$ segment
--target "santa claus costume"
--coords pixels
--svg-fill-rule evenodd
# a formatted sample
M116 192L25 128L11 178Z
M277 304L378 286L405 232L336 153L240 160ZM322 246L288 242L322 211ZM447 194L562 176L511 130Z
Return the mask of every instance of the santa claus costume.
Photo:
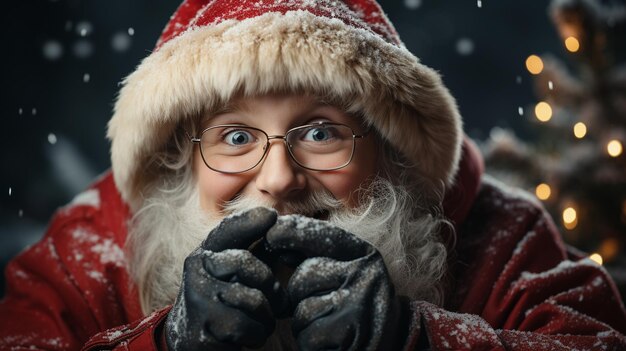
M403 346L410 351L427 343L433 350L568 350L575 349L626 350L626 313L614 283L602 267L570 252L561 240L554 224L542 206L527 194L505 186L482 174L482 160L472 143L463 137L461 121L455 102L436 72L424 65L405 48L389 20L374 0L240 0L185 0L172 17L153 51L125 81L107 131L112 143L112 169L55 215L43 239L16 257L7 268L7 294L0 304L0 350L27 350L158 350L169 305L147 316L140 308L137 291L129 274L125 249L129 220L142 203L142 190L154 177L148 161L153 154L163 150L178 124L210 105L229 99L238 93L259 94L274 91L292 91L339 96L359 107L365 121L413 165L416 175L445 186L444 212L454 225L454 240L448 240L450 256L448 297L442 307L423 301L412 301Z

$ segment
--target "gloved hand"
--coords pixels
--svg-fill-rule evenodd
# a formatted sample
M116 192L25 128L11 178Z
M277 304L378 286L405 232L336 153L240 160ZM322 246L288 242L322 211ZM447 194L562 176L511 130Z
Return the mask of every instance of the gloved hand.
M186 258L180 290L176 301L166 320L165 329L165 337L169 350L238 350L242 347L261 347L274 330L276 321L274 315L284 304L284 296L269 267L246 250L254 243L265 236L266 232L276 221L276 212L263 208L257 208L225 219L215 229L211 231L201 246Z
M292 323L292 330L300 350L389 350L403 346L403 331L399 330L403 316L401 299L396 296L382 257L374 247L352 234L333 226L326 222L295 215L279 217L276 224L268 231L266 238L268 249L279 255L304 258L289 280L286 288L290 306L294 309ZM401 328L408 329L408 325Z

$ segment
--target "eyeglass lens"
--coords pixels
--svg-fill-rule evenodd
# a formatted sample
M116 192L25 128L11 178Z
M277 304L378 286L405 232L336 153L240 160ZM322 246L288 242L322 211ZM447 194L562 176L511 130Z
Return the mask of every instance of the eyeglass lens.
M303 167L315 170L329 170L341 168L349 163L352 157L354 146L353 130L348 126L336 124L317 124L295 128L289 131L285 137L289 152L294 160ZM203 132L200 143L202 157L209 168L222 172L234 173L246 171L256 166L264 156L266 147L268 143L268 137L263 131L249 127L229 125L211 127Z

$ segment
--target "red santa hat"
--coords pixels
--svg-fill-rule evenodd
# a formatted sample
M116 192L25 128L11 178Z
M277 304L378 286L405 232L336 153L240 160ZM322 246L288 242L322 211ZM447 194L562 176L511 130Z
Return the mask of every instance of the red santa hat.
M111 153L114 179L123 197L133 208L141 204L141 193L147 177L147 166L152 156L163 148L180 122L221 101L227 101L237 93L254 95L274 91L306 91L314 94L349 99L352 105L358 106L366 121L412 164L419 175L436 183L451 184L457 169L462 137L462 124L455 101L443 84L439 75L407 50L389 20L375 0L185 0L171 18L152 53L125 79L108 126L108 136L112 142Z

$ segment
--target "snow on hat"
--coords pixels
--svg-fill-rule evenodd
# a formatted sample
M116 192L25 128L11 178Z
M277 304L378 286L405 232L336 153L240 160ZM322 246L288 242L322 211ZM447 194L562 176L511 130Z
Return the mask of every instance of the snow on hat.
M125 79L108 126L108 137L112 142L111 152L114 180L123 197L133 209L142 203L141 192L150 174L147 164L155 152L162 150L180 122L221 101L227 101L238 93L253 95L274 91L301 91L350 99L359 107L367 123L373 127L414 165L419 175L437 183L451 184L457 169L462 137L462 123L454 100L436 72L423 64L405 48L393 26L375 0L185 0L171 18L158 41L156 49Z

